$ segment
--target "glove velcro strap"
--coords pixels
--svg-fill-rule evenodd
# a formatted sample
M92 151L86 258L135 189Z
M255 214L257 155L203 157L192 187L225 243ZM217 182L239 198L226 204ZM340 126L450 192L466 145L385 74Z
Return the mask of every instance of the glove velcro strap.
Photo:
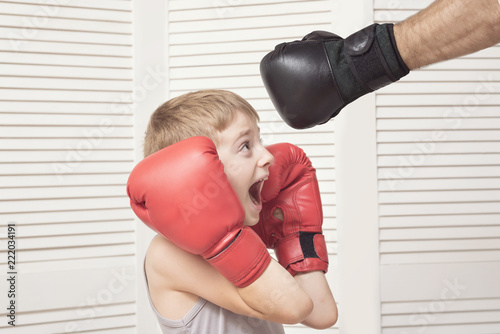
M410 70L409 69L402 58L398 50L394 34L394 25L389 23L389 24L376 25L376 34L378 43L388 65L393 74L398 80L408 74Z
M344 51L352 72L356 77L358 81L368 92L376 90L397 80L386 61L377 39L376 31L377 23L363 29L347 37L344 43Z
M376 90L398 80L410 72L400 55L395 42L393 28L393 24L373 24L351 35L341 42L327 42L325 44L335 77L344 100L346 104L369 92Z
M251 284L262 274L269 264L271 259L265 245L258 235L249 227L245 226L232 242L222 252L215 256L207 259L210 264L237 287L245 287Z
M280 264L292 274L293 276L299 272L307 272L317 270L321 270L326 273L328 269L328 255L324 235L320 233L310 232L299 232L290 235L278 241L275 248L276 255Z

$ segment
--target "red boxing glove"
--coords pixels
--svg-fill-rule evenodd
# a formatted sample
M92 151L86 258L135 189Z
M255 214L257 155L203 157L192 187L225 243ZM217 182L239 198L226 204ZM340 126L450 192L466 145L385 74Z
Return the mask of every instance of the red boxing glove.
M257 234L250 228L244 225L245 212L237 195L229 182L212 140L206 137L191 137L161 150L145 158L134 168L129 177L127 185L127 191L133 211L146 225L159 233L187 252L200 255L237 287L244 287L254 282L263 272L270 262L270 257L264 244Z
M326 273L328 269L328 256L325 239L322 230L323 215L320 194L315 170L303 150L293 144L281 143L267 147L268 151L274 156L274 162L269 169L269 178L264 184L262 192L263 207L260 216L259 223L252 227L259 235L269 248L275 249L276 255L280 264L290 272L293 276L299 272L306 272L320 270ZM283 221L273 216L275 208L280 208L283 212Z

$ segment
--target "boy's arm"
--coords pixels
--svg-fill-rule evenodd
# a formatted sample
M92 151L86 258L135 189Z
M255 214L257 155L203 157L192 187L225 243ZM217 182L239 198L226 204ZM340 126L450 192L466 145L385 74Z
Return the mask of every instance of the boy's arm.
M337 311L336 304L324 274L328 268L328 256L325 239L322 233L323 214L320 193L315 169L303 150L293 144L281 143L266 147L274 157L274 162L269 169L269 177L262 190L263 206L259 223L253 227L269 248L273 248L280 264L293 276L295 280L310 297L314 305L313 311L302 323L312 328L323 329L333 326L337 320Z
M338 321L338 312L337 305L325 275L322 271L311 271L299 273L294 276L295 280L299 285L311 299L314 305L313 310L309 316L305 319L301 323L309 327L317 329L324 329L332 326ZM280 208L276 208L273 212L274 218L283 221L284 217L283 212Z
M313 272L299 273L294 277L299 285L312 300L314 305L313 310L309 316L303 321L301 323L309 327L317 329L325 329L334 325L338 319L338 312L336 303L324 273L320 271L311 271Z
M162 236L157 236L151 243L146 260L146 267L151 297L156 308L161 314L163 309L171 307L172 301L162 297L165 291L174 291L192 294L203 298L219 306L238 314L280 323L293 324L301 322L311 313L313 305L309 296L280 264L272 260L260 277L247 287L239 288L235 286L220 274L217 270L201 257L184 251Z
M285 324L294 324L302 322L306 319L313 310L314 304L310 297L298 283L279 263L273 260L262 276L249 286L245 288L238 289L238 293L248 306L259 313L256 317Z
M300 322L311 312L312 304L308 296L293 282L284 285L283 279L287 277L288 273L273 262L263 242L255 232L244 224L245 212L225 173L212 140L206 137L191 137L163 149L147 157L133 168L127 183L127 192L133 210L144 223L172 242L170 252L154 251L160 257L153 261L155 272L164 280L173 282L170 290L187 292L211 300L223 307L265 319L286 323ZM177 247L185 252L174 252Z
M137 164L130 174L127 183L127 191L133 211L146 225L164 236L186 251L195 254L200 255L236 286L243 287L252 283L260 276L272 260L262 241L249 227L244 225L245 212L238 197L224 171L224 167L219 159L215 144L207 137L199 136L189 138L169 146L147 157Z

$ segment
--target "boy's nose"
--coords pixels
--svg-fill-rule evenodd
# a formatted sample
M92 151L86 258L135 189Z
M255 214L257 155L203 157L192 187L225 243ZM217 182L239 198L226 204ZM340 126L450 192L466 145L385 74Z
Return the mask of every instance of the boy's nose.
M274 157L264 146L262 156L259 162L260 162L259 165L263 167L269 167L274 161Z

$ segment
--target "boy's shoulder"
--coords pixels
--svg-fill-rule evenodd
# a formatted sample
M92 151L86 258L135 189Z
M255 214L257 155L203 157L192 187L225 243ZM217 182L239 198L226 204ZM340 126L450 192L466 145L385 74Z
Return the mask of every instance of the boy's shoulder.
M146 275L148 279L150 286L154 286L158 284L158 279L159 277L168 275L169 270L168 266L161 266L162 259L164 260L172 256L174 250L170 242L166 239L159 235L156 235L151 241L147 250L145 260L144 266Z
M198 300L198 296L189 292L189 289L184 282L190 280L189 276L193 276L189 271L195 264L197 259L191 254L184 251L162 236L157 234L152 240L148 248L146 257L145 270L148 283L148 287L152 302L158 312L164 317L168 319L181 319L193 307Z
M178 247L160 234L157 234L151 241L146 254L145 267L148 277L152 274L159 274L164 277L174 274L177 270L172 270L172 265L164 265L168 263L173 264L178 261L176 259L180 257L185 257L187 253Z
M162 254L173 252L175 251L175 245L172 243L167 239L158 233L151 241L148 248L146 258L148 260L153 260L160 256Z
M186 281L190 279L190 276L195 275L201 269L200 266L203 266L205 261L199 256L185 251L158 233L151 241L147 251L145 265L146 274L149 281L155 285L161 285L165 288L169 288L175 290L184 285Z

